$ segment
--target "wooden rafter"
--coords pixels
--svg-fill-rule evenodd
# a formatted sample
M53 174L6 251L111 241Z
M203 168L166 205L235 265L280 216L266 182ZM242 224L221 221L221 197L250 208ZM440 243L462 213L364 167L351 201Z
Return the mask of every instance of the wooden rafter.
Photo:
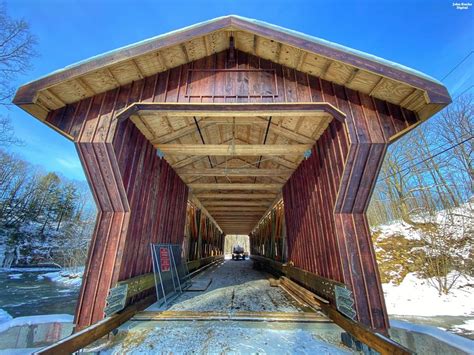
M276 124L272 123L270 126L270 132L277 134L289 139L300 143L309 144L313 144L314 140L313 139L296 132L290 130L283 127L277 126Z
M105 67L104 70L114 82L117 87L120 86L120 83L116 76L114 75L110 68L111 67Z
M192 156L173 164L174 169L178 169L184 167L201 160L206 158L206 156Z
M295 163L283 158L279 156L274 156L276 157L271 157L271 160L276 163L284 167L291 169L296 169L298 165L298 164Z
M165 144L186 136L197 132L197 128L194 124L177 130L159 137L152 141L152 144ZM200 123L201 130L202 129L215 125L215 123L211 122Z
M140 78L141 79L147 76L143 73L143 72L139 65L135 59L132 59L131 62L134 67L136 70Z
M92 96L96 94L94 90L81 78L77 78L75 79L79 86L88 94L86 95Z

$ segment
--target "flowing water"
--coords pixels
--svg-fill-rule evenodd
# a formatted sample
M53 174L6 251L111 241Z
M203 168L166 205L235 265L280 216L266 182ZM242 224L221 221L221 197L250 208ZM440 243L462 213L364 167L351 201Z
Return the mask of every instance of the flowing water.
M56 282L53 282L45 278L41 277L42 274L56 270L50 270L42 269L35 271L22 271L6 269L0 269L0 308L6 311L13 317L36 315L55 314L73 314L77 300L79 291L79 287L75 286L66 286Z

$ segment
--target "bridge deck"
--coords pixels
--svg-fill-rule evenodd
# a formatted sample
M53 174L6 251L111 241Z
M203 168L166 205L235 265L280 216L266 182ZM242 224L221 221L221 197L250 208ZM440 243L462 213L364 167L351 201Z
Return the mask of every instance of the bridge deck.
M340 344L341 329L320 312L311 312L291 298L279 287L271 287L268 280L270 275L264 272L253 269L251 260L241 261L227 260L208 269L192 280L196 281L211 278L212 282L206 291L187 292L175 299L165 311L154 304L120 327L117 335L106 343L93 345L106 353L129 353L158 350L162 352L218 353L225 352L262 352L269 353L294 352L342 354L349 351Z

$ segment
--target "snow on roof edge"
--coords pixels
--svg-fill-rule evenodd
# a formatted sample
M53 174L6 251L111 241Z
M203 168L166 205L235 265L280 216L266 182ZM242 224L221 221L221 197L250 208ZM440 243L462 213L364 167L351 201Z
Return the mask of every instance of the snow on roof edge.
M251 19L235 15L230 16L249 22L252 22L258 25L263 26L276 31L283 32L289 35L328 47L372 61L376 62L383 65L392 67L399 70L422 78L440 85L444 85L443 83L433 77L415 69L406 66L371 54L320 38L297 31L255 19Z
M248 22L293 36L308 41L344 52L368 60L411 74L432 82L436 84L444 86L442 82L424 73L398 63L387 60L377 56L332 42L324 39L309 35L266 22L237 15L226 15L201 22L162 34L111 50L105 52L79 61L39 77L24 84L27 85L55 74L63 72L78 66L107 56L119 51L131 49L160 39L183 32L227 18L234 18Z

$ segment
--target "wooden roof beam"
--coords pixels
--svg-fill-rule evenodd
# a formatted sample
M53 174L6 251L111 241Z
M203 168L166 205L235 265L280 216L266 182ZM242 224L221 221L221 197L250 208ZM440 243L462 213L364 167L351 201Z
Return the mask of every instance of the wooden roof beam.
M248 183L250 184L240 183L207 183L209 184L201 183L196 183L194 184L189 184L189 187L194 190L271 190L278 191L282 188L283 184L256 184Z
M249 207L236 206L231 208L227 206L225 207L223 206L219 207L220 206L215 206L207 209L210 214L213 215L213 213L218 212L238 213L243 212L258 212L262 214L267 210L265 207L257 207L253 206Z
M248 193L231 194L221 193L197 193L196 195L200 200L213 199L246 199L244 200L251 199L272 199L272 200L276 197L276 193L255 194L250 192Z
M289 116L298 117L304 117L311 116L311 113L324 112L341 121L345 120L346 114L328 102L310 102L288 103L165 103L143 102L136 102L131 104L115 116L120 120L129 118L130 116L139 112L151 112L171 117L174 116L184 116L193 117L197 116L204 117L238 117L259 116L263 115L275 117L285 117Z
M132 64L136 70L140 78L141 79L142 79L147 76L143 73L143 72L139 65L138 64L135 59L132 58L131 61Z
M287 176L294 172L290 169L275 169L241 168L205 168L199 169L187 168L178 170L177 173L181 176L230 176L228 177L237 176L241 177L244 176L271 176L275 177Z
M241 211L240 210L239 215L244 216L250 216L261 217L261 213L257 212L254 212L250 211L250 212ZM216 218L225 217L233 214L234 213L220 212L218 211L213 213L214 218Z
M252 201L209 201L205 202L202 202L204 206L208 207L215 206L268 206L270 202L262 201L264 202Z
M311 149L311 145L296 144L292 145L265 145L261 144L251 145L226 145L194 144L158 144L154 146L163 152L163 153L171 155L209 156L234 156L238 155L245 156L271 156L294 155L301 155L309 149Z

